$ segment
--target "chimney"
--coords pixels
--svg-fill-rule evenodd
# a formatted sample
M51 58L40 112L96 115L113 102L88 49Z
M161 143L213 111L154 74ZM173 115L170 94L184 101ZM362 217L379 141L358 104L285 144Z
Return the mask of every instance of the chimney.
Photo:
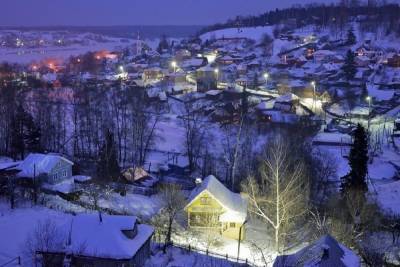
M202 183L202 179L200 178L196 178L195 181L196 186L200 186Z
M322 248L323 250L322 259L326 260L329 259L329 246L327 245L323 245Z

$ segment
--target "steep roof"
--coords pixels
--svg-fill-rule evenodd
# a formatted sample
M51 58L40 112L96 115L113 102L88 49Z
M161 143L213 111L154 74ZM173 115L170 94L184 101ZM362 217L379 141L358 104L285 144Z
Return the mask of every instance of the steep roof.
M64 161L72 165L74 163L61 156L53 154L49 154L31 153L15 168L20 171L18 174L19 177L28 177L32 178L34 175L38 175L42 173L48 173L55 167L58 162Z
M244 222L247 216L247 201L239 194L232 192L228 189L213 175L209 175L203 180L201 184L192 191L189 197L189 202L186 207L187 207L204 191L206 191L213 196L215 200L219 202L222 207L226 209L226 213L222 214L220 219L224 221L237 221Z
M302 267L315 267L319 266L324 267L355 267L359 266L359 258L349 249L342 245L332 237L329 235L325 235L318 240L294 254L288 255L278 256L275 261L273 267L293 267L297 266Z
M126 230L133 230L136 222L136 217L130 216L102 215L102 222L100 222L98 214L81 214L74 217L71 222L70 243L67 249L72 253L88 256L100 257L104 258L123 259L132 258L136 253L151 236L154 230L151 226L145 225L138 225L137 234L133 239L129 238L121 231Z

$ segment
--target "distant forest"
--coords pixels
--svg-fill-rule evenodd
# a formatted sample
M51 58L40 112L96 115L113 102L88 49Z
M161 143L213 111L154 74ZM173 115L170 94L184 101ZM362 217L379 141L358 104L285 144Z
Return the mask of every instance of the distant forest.
M356 20L360 23L364 30L374 31L377 27L384 27L386 35L394 33L400 36L400 4L388 3L384 0L380 2L371 0L366 3L362 3L357 0L343 0L338 3L329 5L321 4L296 5L289 8L272 10L257 16L239 16L224 23L215 24L204 28L200 30L199 34L216 30L235 27L251 27L284 24L289 23L297 28L307 25L313 24L320 27L334 27L341 31L346 26L349 21Z

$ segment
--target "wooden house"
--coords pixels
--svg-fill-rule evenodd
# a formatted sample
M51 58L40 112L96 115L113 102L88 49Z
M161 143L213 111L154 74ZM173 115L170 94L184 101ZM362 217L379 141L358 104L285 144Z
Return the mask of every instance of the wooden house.
M161 80L164 76L164 74L161 68L157 67L152 67L154 68L149 68L144 70L143 73L143 78L144 82L146 82L150 80Z
M387 60L387 62L388 66L393 67L400 67L400 54L394 54L390 56Z
M243 239L245 235L244 223L245 223L247 216L247 200L239 194L232 192L228 189L215 177L211 175L204 179L192 192L189 198L189 202L185 208L188 218L188 227L192 229L203 230L209 230L217 232L226 237L233 239Z
M276 257L273 267L302 267L311 266L318 267L327 266L356 267L360 266L360 259L353 251L341 244L329 235L325 235L318 240L295 253L287 255L280 255Z
M150 246L151 238L154 232L153 227L138 223L136 217L128 216L85 214L80 214L72 218L70 222L65 222L66 227L60 226L60 231L64 231L68 239L66 246L52 251L37 251L36 261L44 266L60 266L64 266L63 263L69 262L71 266L125 267L130 267L143 266L151 253Z
M17 177L22 178L28 179L37 178L46 183L55 184L64 180L70 179L72 176L72 167L74 163L63 157L59 155L55 154L49 154L31 153L14 169L18 170Z

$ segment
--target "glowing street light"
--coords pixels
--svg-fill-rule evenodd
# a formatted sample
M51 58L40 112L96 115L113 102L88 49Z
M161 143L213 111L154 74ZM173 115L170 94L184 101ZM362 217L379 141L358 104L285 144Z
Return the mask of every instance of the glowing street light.
M268 81L269 75L268 73L264 73L263 77L264 77L266 84L267 85L268 85Z
M174 72L175 74L176 72L177 62L176 61L172 61L171 64L172 68L173 66Z
M124 72L124 68L122 65L120 66L119 67L120 72Z
M315 108L316 93L316 82L314 81L312 81L311 84L313 88L313 109L315 113L315 109L316 107Z

